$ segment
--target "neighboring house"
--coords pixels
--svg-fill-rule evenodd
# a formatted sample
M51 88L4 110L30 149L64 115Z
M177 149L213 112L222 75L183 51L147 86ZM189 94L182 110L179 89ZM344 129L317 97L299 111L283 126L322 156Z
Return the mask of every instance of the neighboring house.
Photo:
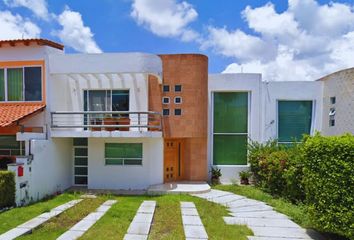
M159 55L135 53L64 54L62 45L42 39L0 41L0 152L2 156L16 158L16 164L9 165L9 169L16 172L17 203L21 204L40 199L49 194L75 186L93 189L118 190L141 190L157 184L180 181L208 181L210 165L218 166L223 172L222 182L228 182L238 177L238 172L247 168L247 144L250 140L263 142L272 139L279 139L280 144L288 144L301 138L303 134L312 134L328 127L328 107L324 105L333 94L326 89L331 80L308 82L263 82L260 74L208 74L208 57L198 54ZM353 128L338 120L336 126L343 126L334 133L354 132ZM340 101L340 105L350 107L353 99L348 97ZM23 167L24 172L22 177L18 169ZM332 73L331 78L335 81L337 75ZM340 98L337 92L337 105ZM353 87L353 78L349 82Z

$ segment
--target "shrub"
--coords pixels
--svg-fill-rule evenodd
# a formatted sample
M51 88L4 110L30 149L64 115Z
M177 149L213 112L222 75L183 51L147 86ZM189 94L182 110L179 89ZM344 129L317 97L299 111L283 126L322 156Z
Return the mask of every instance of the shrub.
M0 171L0 209L5 207L9 207L14 205L15 203L15 177L13 172L5 171Z
M309 211L312 221L318 229L328 232L332 232L354 239L354 136L349 135L330 137L325 137L318 135L305 139L303 146L304 160L304 180L306 195L306 202L309 207Z
M302 185L302 162L301 145L297 144L290 146L278 145L277 141L273 140L263 144L255 142L251 142L249 146L249 161L251 166L251 170L253 173L256 186L260 187L267 192L274 195L286 198L293 202L298 202L304 200L304 189Z
M221 169L212 166L210 171L211 173L211 181L212 185L215 185L220 184L220 177L222 176Z

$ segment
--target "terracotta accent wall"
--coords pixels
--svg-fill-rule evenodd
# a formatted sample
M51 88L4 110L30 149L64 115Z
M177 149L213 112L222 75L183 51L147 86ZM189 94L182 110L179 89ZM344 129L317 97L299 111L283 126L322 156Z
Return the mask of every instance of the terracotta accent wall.
M174 55L160 55L163 65L163 85L169 85L171 91L162 93L159 101L162 102L162 96L170 97L170 104L162 104L162 109L167 108L171 111L169 116L163 116L164 139L177 138L181 138L185 140L184 151L184 156L185 180L207 180L208 171L207 164L207 138L208 98L208 57L198 54L176 54ZM182 104L175 104L173 99L177 96L182 98ZM182 92L174 92L175 84L182 86ZM177 108L182 110L181 116L175 116L174 111Z

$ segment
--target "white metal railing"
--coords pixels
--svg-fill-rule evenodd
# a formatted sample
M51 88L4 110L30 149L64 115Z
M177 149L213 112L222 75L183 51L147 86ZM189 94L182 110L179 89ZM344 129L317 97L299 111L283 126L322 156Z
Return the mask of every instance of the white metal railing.
M131 129L137 129L140 131L161 131L162 128L161 113L155 112L141 112L119 111L58 111L54 112L51 112L51 129L68 129L79 128L85 130L99 131L103 130L112 131L128 131Z

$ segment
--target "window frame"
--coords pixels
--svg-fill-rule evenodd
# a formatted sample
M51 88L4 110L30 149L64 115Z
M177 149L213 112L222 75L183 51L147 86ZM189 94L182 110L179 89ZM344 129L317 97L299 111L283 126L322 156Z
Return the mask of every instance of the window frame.
M36 103L45 101L44 100L44 90L45 86L44 81L44 66L40 64L33 64L29 65L9 66L3 66L5 67L0 66L0 69L4 69L4 94L5 99L2 101L0 101L0 103L2 102L11 103L30 102ZM26 82L25 75L25 68L30 68L33 67L39 67L41 70L41 100L27 101L25 99L25 80ZM8 69L22 69L22 85L23 83L22 90L22 96L23 100L19 101L9 101L8 98L8 72L7 74Z
M163 108L162 115L165 116L170 116L170 109L168 108ZM168 112L168 114L165 114L164 111L167 110Z
M311 121L310 131L309 135L313 135L314 131L314 126L316 114L315 115L316 107L316 100L314 99L276 99L276 139L279 139L279 102L282 101L291 101L295 102L304 101L310 101L312 102L312 106ZM279 142L278 140L278 144L286 144L301 143L297 141L287 142Z
M182 97L181 96L177 96L175 97L174 98L174 104L178 104L182 104ZM179 103L177 101L176 103L176 99L178 99L179 97L180 101Z
M163 97L162 98L162 104L170 104L170 97L165 96ZM166 100L167 98L167 102L164 102L164 100Z
M212 131L210 133L211 137L210 146L210 155L212 159L211 164L216 167L244 167L248 167L251 165L250 164L247 157L246 162L247 160L246 164L229 164L225 165L221 164L215 164L214 159L214 135L231 135L246 136L247 138L247 144L248 144L251 137L251 125L252 117L251 113L252 97L252 91L222 91L218 90L220 91L212 91L211 94L211 101L212 103L210 107L211 111L214 115L214 99L215 93L247 93L248 97L247 99L248 103L247 116L247 132L245 133L218 133L214 132L214 116L213 114L210 118ZM248 154L249 150L247 148L247 156Z
M174 92L175 92L179 92L177 93L182 92L182 85L180 84L175 84L174 87ZM176 89L177 86L181 87L180 88L180 90L178 91Z
M115 89L105 89L107 88L101 89L88 89L84 88L86 89L82 89L82 93L83 103L82 109L84 109L84 111L93 111L88 109L90 105L89 96L90 95L89 92L92 91L105 91L106 93L105 101L106 107L109 106L110 110L106 110L109 111L113 111L112 109L112 105L113 101L112 94L113 91L128 91L129 100L129 104L128 111L130 111L131 107L131 100L130 102L131 96L131 92L129 88ZM107 96L107 91L110 91L110 102L108 105ZM85 90L87 93L86 98L87 110L85 110Z
M144 165L144 144L141 142L105 142L104 145L104 166L109 166L107 167L115 166L124 167L128 166L137 167L143 167ZM141 145L141 159L140 157L136 158L130 158L122 157L120 158L106 157L106 144L137 144ZM113 159L122 160L122 164L107 164L107 159ZM129 159L140 160L141 164L124 164L126 159L127 160Z
M175 108L174 111L174 116L182 116L182 109L180 108ZM176 114L176 110L177 112L179 109L180 113L181 114Z

